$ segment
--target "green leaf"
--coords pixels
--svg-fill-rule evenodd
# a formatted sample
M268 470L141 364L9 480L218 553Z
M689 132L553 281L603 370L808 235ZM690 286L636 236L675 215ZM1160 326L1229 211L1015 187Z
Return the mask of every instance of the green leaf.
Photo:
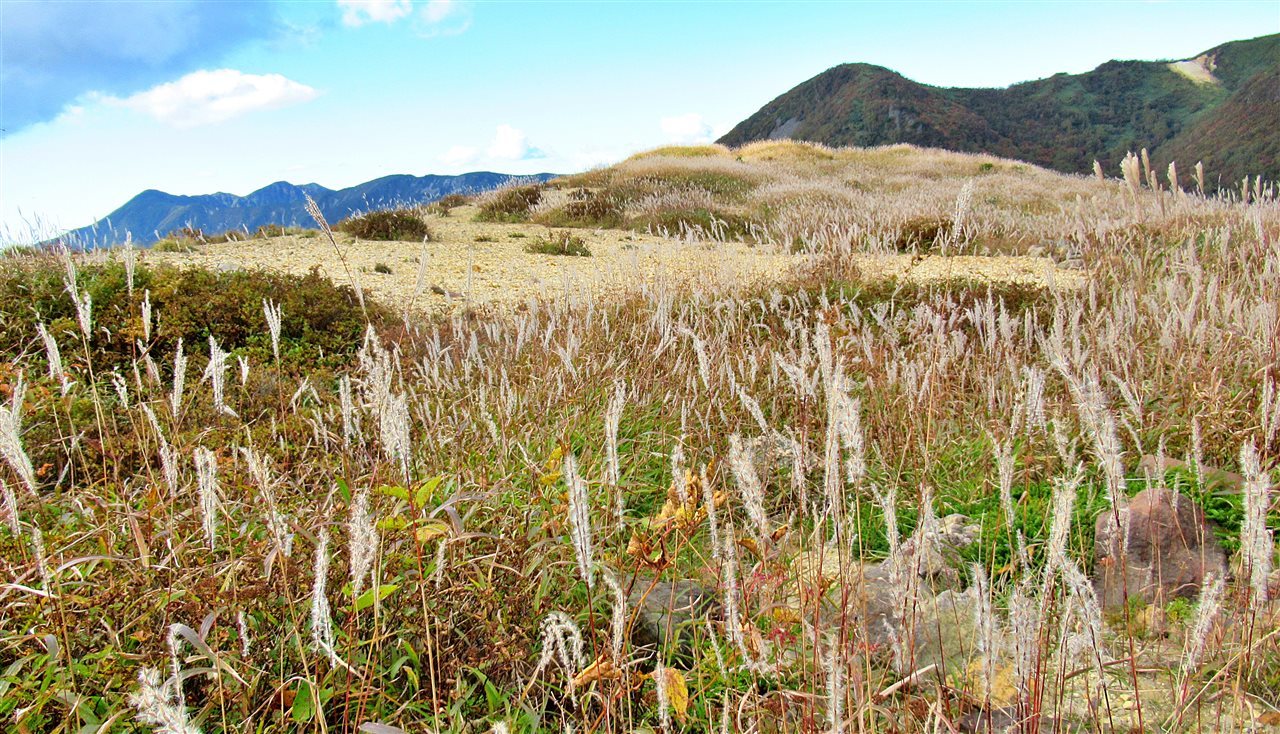
M312 690L310 683L306 681L299 681L291 709L292 718L297 723L304 723L310 721L314 714L314 706Z
M354 611L358 612L371 606L377 601L383 600L398 589L398 585L394 584L385 584L374 589L370 589L361 594L355 601L353 606Z
M396 516L381 518L375 525L380 530L401 530L408 526L409 522L407 518Z
M376 491L380 494L409 501L410 498L408 489L401 486L380 486Z
M443 479L443 475L439 475L428 480L419 487L414 496L413 503L416 508L423 508Z
M348 485L344 479L340 478L336 480L336 485L340 495L345 503L350 504L352 497L350 489Z

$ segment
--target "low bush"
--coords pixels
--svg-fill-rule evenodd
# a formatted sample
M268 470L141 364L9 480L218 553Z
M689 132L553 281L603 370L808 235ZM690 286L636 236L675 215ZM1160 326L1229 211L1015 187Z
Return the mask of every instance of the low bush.
M900 227L895 242L896 248L900 251L907 251L915 249L929 250L941 244L951 236L954 226L950 218L935 216L920 216L906 220Z
M387 210L367 213L342 220L336 229L359 239L382 241L429 241L432 235L426 224L419 216L408 210Z
M547 238L539 238L529 243L525 248L526 252L537 254L565 256L592 256L590 251L582 238L565 231L551 233Z
M190 354L206 348L209 335L214 337L225 351L240 351L264 361L272 352L263 309L264 299L279 304L282 312L281 348L298 370L344 362L359 346L367 323L353 289L336 285L315 270L303 277L248 269L228 272L138 264L131 293L124 265L115 260L104 264L80 265L77 270L77 288L91 297L93 330L90 345L95 369L128 373L147 332L142 323L142 301L149 299L153 317L150 341L142 344L159 362L172 354L180 338ZM0 357L6 360L41 350L35 324L43 323L60 343L66 357L82 351L74 306L64 284L66 270L62 261L49 255L10 262L0 272ZM371 323L380 329L397 323L389 311L370 301L366 306Z
M585 188L575 190L570 193L570 201L563 206L541 213L534 218L536 222L554 227L603 228L618 228L624 224L624 208L617 197L606 191L593 191Z
M751 220L741 214L702 208L689 209L661 209L633 216L626 224L630 228L639 231L676 236L681 236L691 232L700 237L721 240L741 240L751 233Z
M427 212L441 216L449 216L452 209L470 203L471 197L458 193L453 193L445 196L432 203L427 206Z
M538 185L515 185L498 189L485 195L479 203L480 210L476 217L476 221L517 223L528 221L531 209L542 200L542 187Z

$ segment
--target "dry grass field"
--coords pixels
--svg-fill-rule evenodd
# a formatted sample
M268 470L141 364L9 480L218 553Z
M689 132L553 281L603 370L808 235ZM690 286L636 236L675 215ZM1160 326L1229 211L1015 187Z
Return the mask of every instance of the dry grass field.
M603 169L409 213L429 230L428 242L356 239L350 223L272 238L175 246L176 252L13 253L0 262L0 722L23 732L988 732L1280 731L1280 574L1274 573L1280 415L1280 204L1270 181L1213 194L1134 159L1101 177L1068 177L1009 160L912 148L838 149L785 142L656 150ZM1178 530L1139 523L1151 496L1172 497Z

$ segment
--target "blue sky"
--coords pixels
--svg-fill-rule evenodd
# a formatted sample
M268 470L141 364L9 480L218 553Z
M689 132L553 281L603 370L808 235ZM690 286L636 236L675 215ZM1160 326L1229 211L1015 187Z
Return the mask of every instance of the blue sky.
M465 2L461 0L316 0L309 2L79 2L0 0L0 241L90 224L147 187L184 195L224 191L241 195L279 179L339 188L391 173L573 172L667 143L711 140L788 88L838 63L860 61L888 66L920 82L945 86L1002 86L1059 72L1084 72L1109 59L1182 59L1226 41L1280 32L1280 2L1261 2L699 2Z

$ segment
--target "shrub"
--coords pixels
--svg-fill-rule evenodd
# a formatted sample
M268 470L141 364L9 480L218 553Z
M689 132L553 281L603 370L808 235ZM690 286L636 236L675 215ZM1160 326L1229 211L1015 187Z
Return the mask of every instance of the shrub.
M431 233L425 222L417 215L407 210L384 210L351 217L340 222L337 227L339 231L349 234L359 239L383 241L430 241Z
M540 202L542 197L542 187L538 185L517 185L504 187L488 193L480 202L480 210L476 217L476 221L487 222L502 222L515 223L528 221L530 210Z
M572 234L566 231L551 233L548 238L539 238L529 243L525 248L526 252L537 254L568 256L579 256L586 257L592 254L581 237Z
M431 213L441 216L449 216L451 209L468 204L472 200L469 196L458 193L453 193L447 195L428 205L427 210Z
M751 220L739 214L706 208L672 209L656 209L633 217L628 222L628 226L634 230L673 235L682 235L691 231L700 237L715 239L742 239L751 232Z
M900 252L917 248L928 250L936 246L952 234L953 224L949 218L936 216L921 216L906 220L900 227L895 243L896 247Z
M380 262L375 265L373 269L375 273L391 275L392 274L392 270L388 264Z
M496 241L495 238L490 235L482 234L475 236L474 241L479 243L494 242Z
M144 338L139 306L148 290L155 320L148 348L158 361L171 355L180 337L189 353L200 349L212 334L226 351L246 350L265 362L272 353L262 305L264 298L280 304L282 311L282 351L287 349L298 369L343 363L361 344L366 322L353 289L336 285L316 270L304 276L249 270L218 272L207 269L137 264L133 294L128 292L125 268L118 260L102 264L81 264L78 269L78 287L90 295L95 331L92 345L95 368L129 373L137 341ZM44 256L7 263L0 276L0 361L16 358L36 341L36 322L43 322L64 345L76 343L76 312L64 286L65 268L58 258ZM389 310L373 302L367 302L368 317L377 329L393 326L398 322Z
M254 238L259 239L278 237L284 236L286 232L285 228L281 225L275 224L269 224L258 227L254 234Z
M158 241L151 246L152 251L163 253L188 253L198 250L198 244L195 240L184 238L178 238L170 237Z
M547 226L566 227L588 227L617 228L624 224L624 211L618 197L606 191L593 191L583 188L570 192L571 201L562 207L541 213L534 220Z

